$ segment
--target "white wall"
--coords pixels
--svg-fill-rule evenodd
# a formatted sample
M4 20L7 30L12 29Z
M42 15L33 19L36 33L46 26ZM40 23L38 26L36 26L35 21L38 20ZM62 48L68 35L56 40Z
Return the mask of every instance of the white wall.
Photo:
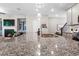
M26 32L29 33L37 32L38 28L40 28L40 20L36 17L35 16L31 17L27 16L29 17L18 15L10 15L12 16L8 15L0 15L0 18L2 18L2 22L3 24L3 19L14 19L15 21L15 26L13 26L7 27L2 25L2 34L4 37L4 29L15 29L13 30L17 31L17 18L26 18Z
M51 33L55 33L57 30L57 25L60 25L61 27L64 26L65 22L66 24L66 17L51 17L53 18L48 18L49 21L48 22L49 32Z
M66 19L62 17L52 17L50 18L46 16L40 18L40 20L36 17L32 16L34 17L19 16L21 15L17 16L19 15L14 15L16 16L0 16L0 18L5 19L15 19L15 26L11 27L7 27L3 26L3 32L2 30L4 36L4 30L5 28L14 29L17 31L17 18L26 18L26 27L27 25L26 30L29 34L30 33L37 32L38 28L40 28L41 23L42 24L46 24L48 29L48 32L51 33L55 33L57 30L57 24L62 25L60 26L64 25L64 24L66 21Z
M66 22L66 14L63 13L63 16L61 15L57 17L55 16L51 16L53 17L47 16L45 18L45 16L41 18L41 24L46 24L47 25L48 33L55 33L57 30L57 25L60 25L62 27Z

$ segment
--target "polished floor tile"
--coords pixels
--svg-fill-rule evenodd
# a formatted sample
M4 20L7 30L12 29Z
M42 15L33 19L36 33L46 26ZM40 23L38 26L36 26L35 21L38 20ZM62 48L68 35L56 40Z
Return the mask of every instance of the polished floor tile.
M60 36L46 37L38 37L37 34L33 33L26 33L26 34L16 37L10 40L8 40L5 38L0 37L0 55L3 56L79 56L79 42L75 41L71 39L66 38L68 39L64 38L66 37Z

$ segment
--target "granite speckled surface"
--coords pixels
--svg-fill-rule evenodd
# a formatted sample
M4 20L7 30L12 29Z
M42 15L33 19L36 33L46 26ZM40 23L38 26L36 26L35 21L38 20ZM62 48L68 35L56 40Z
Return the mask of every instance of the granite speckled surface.
M13 40L4 40L5 38L0 37L0 55L3 56L79 56L79 42L75 41L71 39L67 39L63 37L59 36L48 37L44 38L46 37L39 37L35 34L30 34L32 33L28 34L25 34L21 36L13 38L15 39Z

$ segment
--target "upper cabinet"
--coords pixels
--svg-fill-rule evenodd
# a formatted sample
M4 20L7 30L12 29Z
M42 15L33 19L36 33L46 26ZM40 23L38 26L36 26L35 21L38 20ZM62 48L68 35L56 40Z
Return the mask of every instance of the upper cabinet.
M72 24L78 24L78 20L79 12L79 4L78 4L72 7Z
M69 25L78 24L79 24L79 4L77 4L73 6L67 11L67 21Z

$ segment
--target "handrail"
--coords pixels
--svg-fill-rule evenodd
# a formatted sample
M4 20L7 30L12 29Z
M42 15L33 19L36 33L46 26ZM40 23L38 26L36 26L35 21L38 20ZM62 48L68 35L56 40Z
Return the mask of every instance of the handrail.
M61 29L61 37L63 34L63 30L66 25L67 25L67 21Z
M62 29L67 25L67 21L62 28Z

